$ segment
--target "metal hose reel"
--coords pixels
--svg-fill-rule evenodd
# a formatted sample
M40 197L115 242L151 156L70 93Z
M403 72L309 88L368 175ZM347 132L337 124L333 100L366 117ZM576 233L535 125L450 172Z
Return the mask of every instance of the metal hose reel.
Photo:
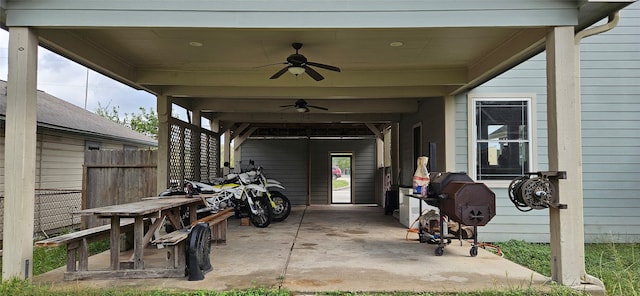
M551 177L560 178L564 178L564 174L560 174L556 173L552 174L548 172L539 172L534 176L531 175L519 177L513 180L508 187L508 194L510 199L517 209L523 212L527 212L535 209L539 210L551 207L562 208L566 208L566 205L561 205L556 202L557 198L555 195L555 188L550 179Z

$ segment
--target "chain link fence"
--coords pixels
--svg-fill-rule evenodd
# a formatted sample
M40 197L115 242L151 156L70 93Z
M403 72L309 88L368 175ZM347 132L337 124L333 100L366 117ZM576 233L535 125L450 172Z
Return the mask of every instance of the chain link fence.
M34 224L34 234L41 234L45 236L71 228L78 228L80 224L80 215L74 215L74 212L81 210L82 191L78 190L44 189L36 189Z
M35 189L34 226L34 237L38 238L45 237L70 229L79 228L80 222L80 216L73 213L81 209L81 201L82 195L80 190L50 189ZM2 238L2 234L4 227L4 198L0 198L0 241Z

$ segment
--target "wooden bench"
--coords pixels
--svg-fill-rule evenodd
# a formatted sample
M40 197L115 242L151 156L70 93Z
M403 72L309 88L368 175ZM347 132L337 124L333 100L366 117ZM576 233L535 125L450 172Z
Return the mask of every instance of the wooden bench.
M151 242L157 245L161 245L165 248L167 252L166 261L166 268L171 269L186 268L186 256L184 256L186 249L186 240L189 234L187 227L183 229L177 230L163 235L156 239Z
M203 218L193 222L189 228L180 229L163 235L152 241L153 244L164 246L167 252L166 261L166 269L182 269L186 268L186 240L190 232L190 228L201 222L207 223L212 231L212 241L219 244L226 244L227 219L234 216L234 211L231 207Z
M212 232L212 241L218 244L226 244L226 235L228 227L227 219L235 215L235 211L231 208L227 208L227 209L203 218L196 222L207 222L211 228Z
M50 238L36 242L35 245L41 247L56 247L66 245L67 250L66 265L66 269L67 273L88 270L88 256L89 258L88 244L95 241L106 238L109 238L111 225L104 225L96 227L90 228ZM120 227L122 233L132 231L134 223L133 219L121 220Z

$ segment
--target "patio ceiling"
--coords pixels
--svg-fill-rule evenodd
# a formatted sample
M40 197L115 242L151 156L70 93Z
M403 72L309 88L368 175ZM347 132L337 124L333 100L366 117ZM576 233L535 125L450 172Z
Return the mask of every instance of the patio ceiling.
M495 21L502 26L468 26L408 27L390 28L388 24L375 28L225 28L189 27L183 24L178 27L163 27L99 25L83 26L64 25L64 14L54 14L51 18L63 23L52 26L40 21L36 12L17 9L15 13L32 13L33 24L28 24L30 17L22 17L26 25L36 27L43 46L134 87L175 98L175 102L191 110L202 110L203 116L225 122L244 123L384 123L398 120L399 114L416 112L418 100L457 94L492 78L544 49L544 39L550 26L561 24L537 20L525 25L522 20L503 13L505 20ZM337 66L342 72L334 72L314 67L326 79L316 82L308 74L294 75L287 72L277 79L268 79L284 66L287 57L296 51L290 46L294 42L304 43L300 51L309 61ZM557 11L568 11L574 18L566 21L580 29L586 27L628 4L584 2L576 14L572 3L554 11L556 19L563 19ZM328 111L313 109L308 113L298 113L292 108L285 110L280 106L292 104L302 98L312 105L327 107ZM515 19L512 26L504 25L510 17ZM17 0L13 5L28 5ZM11 8L7 20L11 20Z

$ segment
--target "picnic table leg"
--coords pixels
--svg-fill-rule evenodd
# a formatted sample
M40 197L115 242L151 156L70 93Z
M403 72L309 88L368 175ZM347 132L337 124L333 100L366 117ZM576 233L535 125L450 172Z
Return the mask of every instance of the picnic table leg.
M194 204L193 204L189 206L189 217L190 219L189 224L193 224L197 219L197 206Z
M112 270L119 270L120 261L119 256L120 258L120 217L115 215L111 217L111 226L110 235L111 233L110 242L110 266Z
M78 267L79 271L87 271L88 269L88 260L89 254L88 247L88 243L86 238L84 238L80 241L80 245L78 249L78 258L79 256Z
M142 216L136 216L134 224L134 252L133 269L144 269L143 255L144 247L145 247L144 240L144 220Z

